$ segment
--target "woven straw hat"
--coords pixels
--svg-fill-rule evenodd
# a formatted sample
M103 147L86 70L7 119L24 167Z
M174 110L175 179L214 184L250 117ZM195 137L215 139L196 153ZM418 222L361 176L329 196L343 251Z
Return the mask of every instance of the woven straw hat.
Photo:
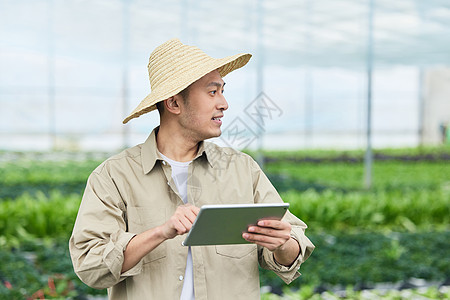
M194 82L212 71L217 69L221 76L223 77L232 71L242 67L250 60L252 54L243 53L219 59L213 58L209 56L197 47L182 44L178 39L171 39L156 48L151 54L149 59L148 70L151 88L151 93L141 101L141 102L123 122L124 124L132 119L156 109L156 104L177 94Z

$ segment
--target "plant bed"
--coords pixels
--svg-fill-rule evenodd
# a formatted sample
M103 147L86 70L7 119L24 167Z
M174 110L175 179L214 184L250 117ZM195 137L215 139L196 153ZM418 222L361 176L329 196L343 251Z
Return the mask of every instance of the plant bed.
M444 282L450 278L450 258L448 254L450 235L450 230L441 232L401 233L397 232L348 234L339 232L333 234L325 233L308 235L316 247L311 257L302 265L300 271L303 275L288 286L291 289L297 289L305 285L311 285L324 290L328 290L333 286L345 286L349 285L370 288L374 288L376 284L388 282L393 283L406 283L412 278L419 278L427 281ZM270 286L277 291L281 291L287 286L274 274L266 270L261 270L261 286Z
M0 250L0 256L2 263L0 267L0 278L2 281L0 285L0 299L52 299L56 298L61 299L84 299L88 295L105 295L107 290L99 290L91 288L82 283L76 275L73 270L67 245L67 240L59 239L53 241L49 240L36 239L24 242L20 248L6 249Z
M308 300L352 299L373 299L396 300L425 299L450 299L450 286L435 285L431 286L405 289L387 288L380 288L359 290L349 286L344 289L331 290L319 292L314 290L312 287L303 287L299 290L293 290L285 289L282 295L266 292L261 295L261 300L299 299L297 300L310 299Z
M260 276L261 286L270 286L273 292L280 294L287 289L294 291L307 286L314 287L314 292L319 292L345 290L348 285L357 290L380 289L380 284L391 283L391 289L413 288L411 278L418 278L426 282L444 282L450 278L450 259L447 254L450 238L450 231L437 232L405 233L394 232L348 234L337 232L333 234L319 233L309 235L316 248L309 260L304 263L300 270L303 275L289 285L285 285L273 272L261 269ZM65 293L79 299L87 295L104 295L105 291L90 288L81 282L73 272L67 244L67 238L53 239L37 239L24 242L17 248L0 250L0 278L3 284L0 288L0 299L21 299L26 296L28 297L39 291L46 293L48 297L57 290L60 296ZM49 284L53 280L54 289Z

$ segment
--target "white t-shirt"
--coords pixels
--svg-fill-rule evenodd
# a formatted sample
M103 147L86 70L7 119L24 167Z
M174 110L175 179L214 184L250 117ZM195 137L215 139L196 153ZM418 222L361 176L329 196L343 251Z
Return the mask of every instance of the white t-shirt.
M182 200L186 204L187 202L187 191L188 169L189 165L192 161L186 162L181 162L175 161L171 159L160 153L161 157L168 163L171 165L172 171L172 177L174 181ZM186 266L183 287L180 299L184 300L191 299L195 299L194 291L193 272L193 264L191 250L189 246Z

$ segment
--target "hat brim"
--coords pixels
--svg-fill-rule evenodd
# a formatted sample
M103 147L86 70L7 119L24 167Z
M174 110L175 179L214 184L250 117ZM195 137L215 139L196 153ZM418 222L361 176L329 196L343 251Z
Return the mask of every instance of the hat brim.
M172 82L177 82L177 84L163 86L158 89L152 90L150 94L146 96L132 112L130 115L123 120L123 124L125 124L132 119L152 111L156 109L156 103L163 101L173 96L174 96L205 75L217 69L219 73L223 78L229 73L246 65L251 58L251 54L245 53L234 55L219 59L211 58L199 63L187 72L180 74L175 74Z

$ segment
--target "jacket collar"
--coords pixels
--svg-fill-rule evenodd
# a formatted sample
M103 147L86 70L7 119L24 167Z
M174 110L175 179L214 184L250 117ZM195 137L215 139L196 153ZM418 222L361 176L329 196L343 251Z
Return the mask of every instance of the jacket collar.
M163 160L157 148L156 138L159 128L159 126L152 130L150 135L142 146L141 149L142 165L144 174L148 174L155 166L157 161ZM199 144L199 149L196 155L193 160L195 160L200 157L205 157L205 158L213 168L213 162L214 154L211 145L202 141Z

